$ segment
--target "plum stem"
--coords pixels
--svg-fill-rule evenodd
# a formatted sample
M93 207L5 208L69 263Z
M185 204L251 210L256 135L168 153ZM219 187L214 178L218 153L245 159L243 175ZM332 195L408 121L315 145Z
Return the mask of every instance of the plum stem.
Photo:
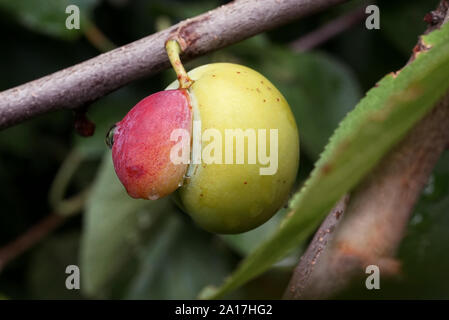
M166 46L166 51L171 64L175 72L176 72L178 81L179 81L180 89L187 89L193 84L193 80L189 77L182 63L180 58L180 54L182 51L181 47L176 39L171 39L166 42L165 48Z

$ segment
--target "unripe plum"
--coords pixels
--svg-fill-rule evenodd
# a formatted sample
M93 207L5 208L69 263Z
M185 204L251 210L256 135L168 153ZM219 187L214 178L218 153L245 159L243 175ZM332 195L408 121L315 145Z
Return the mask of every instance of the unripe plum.
M237 233L247 231L256 227L268 220L286 201L296 178L299 162L299 134L294 117L286 100L270 81L254 70L240 65L225 63L215 63L199 67L187 73L194 82L189 91L194 109L199 109L197 113L201 121L202 133L211 128L218 130L225 140L227 129L266 129L267 142L267 154L273 151L268 146L274 142L269 140L269 129L278 129L278 169L273 175L260 175L260 168L267 167L258 160L254 165L245 160L244 164L225 164L225 144L223 140L222 146L223 164L190 164L196 168L189 170L194 173L176 192L177 202L200 226L210 231L220 233ZM167 88L167 89L177 88L177 81ZM207 148L208 142L202 142L202 149ZM234 143L232 154L236 155L236 143ZM246 144L244 150L249 150Z
M299 162L299 136L294 117L286 100L270 81L252 69L239 65L227 63L215 63L199 67L187 73L193 82L187 89L180 89L177 80L164 91L151 95L140 102L119 122L111 136L113 140L112 153L115 170L130 196L137 198L156 199L174 192L174 198L178 205L193 218L196 223L208 231L220 233L239 233L255 228L269 219L286 201L296 178ZM190 163L175 164L170 158L170 151L178 142L170 138L174 129L183 129L191 135L189 153L196 138L200 140L200 163L192 162L192 154L187 155ZM256 144L251 146L249 137L244 138L244 164L236 163L238 150L237 139L231 138L231 150L227 149L226 139L229 130L254 131ZM256 161L250 161L249 150L256 151ZM203 159L205 154L213 155L214 162ZM201 123L201 128L196 133L193 123ZM212 154L210 143L214 142L218 143ZM231 151L233 164L225 160ZM213 128L213 138L206 132ZM262 153L261 144L266 145L266 150ZM221 143L215 140L223 137ZM274 129L276 136L270 135Z

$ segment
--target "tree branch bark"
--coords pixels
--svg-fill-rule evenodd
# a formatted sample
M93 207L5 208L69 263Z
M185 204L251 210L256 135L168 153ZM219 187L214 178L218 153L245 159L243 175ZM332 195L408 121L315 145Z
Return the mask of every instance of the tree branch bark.
M319 259L321 254L326 247L328 242L332 239L333 234L345 211L349 200L349 195L345 195L337 204L323 222L314 236L309 246L300 259L300 261L296 267L287 290L284 294L284 298L289 298L303 291L305 286L309 284L309 279Z
M306 278L304 274L311 262L310 257L305 256L300 262L294 272L284 296L288 299L312 299L332 297L350 284L356 279L365 276L365 268L369 265L378 265L383 276L398 274L401 264L394 258L408 223L411 212L441 153L446 147L449 140L449 91L426 117L421 120L395 149L387 155L370 175L353 192L345 214L332 239L328 241L319 258L314 260L314 268ZM427 19L431 25L427 32L436 28L449 19L449 0L443 0L437 9ZM306 253L317 245L315 236ZM442 18L436 24L431 21L439 16ZM419 42L415 51L420 50ZM318 233L323 231L322 226Z
M348 0L240 0L220 7L192 19L188 19L169 28L76 65L36 80L0 93L0 130L41 114L55 110L76 108L88 104L105 95L135 80L155 73L170 66L164 48L165 42L170 35L176 34L186 48L183 57L185 61L237 42L339 3Z

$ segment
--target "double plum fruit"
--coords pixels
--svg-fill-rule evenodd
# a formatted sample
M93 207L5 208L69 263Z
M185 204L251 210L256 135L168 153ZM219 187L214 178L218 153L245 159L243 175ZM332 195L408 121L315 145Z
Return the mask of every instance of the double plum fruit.
M178 80L168 86L166 90L150 95L133 107L108 135L112 151L114 167L118 177L131 197L154 200L171 194L179 207L190 215L197 224L209 231L219 233L238 233L247 231L265 223L286 202L296 177L299 163L299 138L295 119L286 100L270 81L256 71L240 65L228 63L216 63L204 65L186 73L179 58L180 48L176 40L169 40L166 47L169 58L178 76ZM244 133L243 140L233 136L228 139L229 133Z

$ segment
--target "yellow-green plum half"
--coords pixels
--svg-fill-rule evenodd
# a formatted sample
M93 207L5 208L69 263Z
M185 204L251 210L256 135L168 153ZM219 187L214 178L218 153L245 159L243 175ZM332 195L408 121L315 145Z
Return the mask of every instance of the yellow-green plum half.
M197 224L209 231L219 233L238 233L250 230L264 223L284 205L288 198L296 177L299 163L299 137L296 123L287 101L271 82L254 70L240 65L225 63L215 63L199 67L187 73L194 82L188 90L193 110L193 121L201 121L201 149L202 163L190 163L188 171L188 178L175 194L176 201L181 208L190 215ZM225 141L232 129L240 129L244 132L253 132L256 138L256 143L247 136L255 137L248 133L244 143L244 164L237 164L236 152L238 152L237 139L233 141L231 150L227 150ZM266 145L265 155L271 155L270 163L260 155L260 142ZM250 163L248 151L256 149L256 163ZM233 164L225 163L230 151L233 156ZM179 88L176 80L167 89ZM277 147L271 132L277 131ZM209 155L214 161L204 161ZM261 168L265 168L265 174L261 174ZM193 140L196 133L194 124Z

